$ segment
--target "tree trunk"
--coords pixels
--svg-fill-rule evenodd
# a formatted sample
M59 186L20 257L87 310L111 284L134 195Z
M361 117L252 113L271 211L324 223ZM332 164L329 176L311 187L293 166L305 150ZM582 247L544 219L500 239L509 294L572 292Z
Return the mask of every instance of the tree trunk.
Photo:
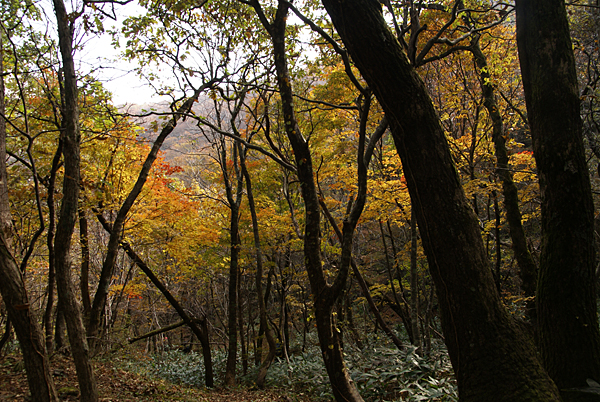
M128 243L121 241L121 245L129 257L142 271L163 295L183 320L197 337L201 343L203 354L203 361L205 365L205 385L211 389L214 385L214 379L211 352L209 340L207 318L203 317L200 321L201 327L198 327L197 320L189 316L183 308L166 287L142 259L131 247ZM98 213L97 218L105 230L110 234L112 229L109 223Z
M238 142L232 145L233 150L232 157L235 173L236 186L234 188L229 176L227 165L227 144L223 137L221 140L221 165L227 197L228 205L230 209L230 256L228 298L228 352L224 382L226 386L234 386L236 381L237 348L238 338L237 333L238 325L237 321L238 305L238 297L239 261L240 242L239 227L240 208L243 192L243 177L239 171L238 158L243 158L241 146Z
M98 398L97 386L89 356L89 350L79 304L75 295L71 277L70 257L69 252L77 214L80 178L80 137L77 82L74 64L72 47L74 27L72 18L68 15L62 0L53 0L58 27L59 45L63 63L64 103L62 131L64 171L62 204L57 225L54 247L57 288L67 326L72 355L75 363L82 402L96 402Z
M4 239L10 252L12 237L12 223L8 190L8 179L6 161L6 122L4 116L6 116L5 105L4 60L4 33L0 31L0 115L1 113L0 122L0 236Z
M83 308L83 315L88 318L91 310L91 303L89 289L89 276L90 260L88 224L86 213L81 207L78 212L79 216L80 241L81 249L81 266L80 285Z
M269 22L258 2L254 0L251 4L255 9L263 25L270 34L273 45L274 58L278 85L282 102L282 112L285 123L285 131L294 152L298 179L301 184L301 191L305 206L304 249L304 258L313 296L315 318L320 346L328 375L336 401L357 402L363 401L349 375L344 362L340 333L336 329L332 313L332 309L345 286L350 267L349 259L346 265L342 264L332 284L328 283L325 277L320 253L321 247L320 228L320 209L313 172L312 158L307 140L303 136L295 115L293 94L287 62L285 36L288 7L286 3L280 1L273 23ZM344 239L351 242L351 237ZM349 229L344 224L344 230Z
M480 83L485 106L492 121L492 136L496 158L496 173L501 180L507 221L512 242L512 248L519 267L519 275L522 282L521 286L527 298L535 296L537 277L537 267L529 251L525 234L522 224L522 218L519 206L518 191L513 179L512 173L509 169L509 159L506 147L504 124L494 94L494 87L490 76L486 58L479 45L479 35L471 40L470 50L480 75ZM534 306L533 302L529 307L530 311Z
M54 346L55 351L62 353L66 353L68 350L68 342L66 339L66 332L65 334L66 327L64 315L61 305L60 298L59 298L57 303L56 312L55 311L56 316L54 330Z
M393 264L390 260L387 245L385 238L385 233L381 219L379 223L382 242L384 247L384 251L389 280L392 286L393 300L389 300L389 297L385 296L386 302L392 306L392 308L401 319L409 338L410 344L414 344L413 326L412 325L410 311L408 311L408 304L406 300L404 289L402 282L402 278L400 270L396 266L397 280L399 285L400 295L402 302L401 302L394 285L394 277L391 269L397 265L395 253L395 247L390 226L388 220L388 230L390 235L392 250Z
M585 387L587 378L600 382L600 335L597 318L594 266L594 233L593 228L594 210L582 136L582 127L576 71L565 6L562 0L543 1L531 0L517 0L517 39L526 103L541 191L542 235L537 300L539 346L545 367L561 391L570 388ZM575 393L563 393L564 400L581 400Z
M379 3L375 0L322 0L337 30L365 79L378 98L390 122L393 138L400 157L432 277L436 285L446 343L457 379L460 399L466 401L480 401L484 400L505 401L525 400L536 401L559 401L558 391L541 366L532 343L519 328L502 305L488 263L477 219L460 183L441 124L425 87L384 20Z
M259 318L260 322L259 339L259 347L256 349L260 351L259 361L261 359L256 381L258 388L264 389L267 372L276 355L276 344L275 339L267 318L266 302L263 293L263 288L262 284L263 278L263 264L262 249L260 239L258 221L252 187L251 179L247 169L244 156L241 159L241 167L246 183L248 202L251 215L256 259L256 288L259 307ZM262 360L262 343L261 334L265 335L268 346L268 353L264 360Z
M59 143L53 159L47 189L48 220L47 237L48 259L47 301L43 320L46 340L46 349L49 356L53 351L53 329L52 322L54 301L56 273L55 266L54 238L55 230L55 203L54 198L56 177L62 153L62 140L59 139Z
M248 366L248 355L247 351L245 338L244 334L243 311L243 303L241 299L241 284L242 274L241 271L237 281L237 295L238 299L237 302L238 308L237 315L238 325L239 341L241 349L242 373L244 376L247 374Z

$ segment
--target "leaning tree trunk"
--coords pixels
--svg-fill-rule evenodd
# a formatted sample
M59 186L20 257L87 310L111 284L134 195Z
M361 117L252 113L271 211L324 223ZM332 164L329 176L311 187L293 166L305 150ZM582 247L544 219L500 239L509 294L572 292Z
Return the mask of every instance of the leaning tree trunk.
M542 358L547 371L561 390L585 386L588 378L600 382L600 335L597 318L594 266L594 208L582 137L582 127L576 71L565 6L563 0L517 0L517 39L526 103L541 191L542 235L537 300L539 343ZM564 400L584 400L574 392L563 393Z
M187 314L183 307L175 298L168 289L156 275L152 271L146 263L133 249L128 242L121 241L120 245L130 258L142 271L163 295L179 315L182 320L192 331L201 343L203 356L203 360L205 367L205 386L211 389L214 385L213 369L207 319L205 315L199 320ZM113 229L110 224L106 221L102 215L98 213L97 218L105 230L110 235ZM200 327L198 325L199 321Z
M55 264L57 287L67 326L70 345L76 368L82 402L96 402L98 398L97 386L89 356L89 350L82 318L81 310L73 286L71 276L70 246L77 215L80 178L80 140L77 81L74 65L72 44L74 28L72 18L67 14L63 0L53 0L58 27L59 43L63 66L64 103L62 133L64 166L63 195L59 218L57 224L54 246L55 250Z
M104 310L109 289L110 281L113 276L120 243L124 232L124 228L126 220L128 214L142 190L146 182L153 164L157 157L161 147L166 138L173 132L180 118L190 112L194 103L198 98L201 92L213 85L215 81L211 80L204 84L199 88L194 91L193 95L186 99L173 115L166 125L162 129L159 135L154 142L152 147L145 160L136 182L120 208L115 219L112 226L112 230L107 247L107 254L103 263L99 281L94 299L91 306L87 329L87 334L95 348L100 328L101 320Z
M460 183L443 129L424 84L411 65L400 44L388 28L381 11L381 5L375 0L322 0L338 32L363 76L376 95L390 121L394 141L401 160L432 277L435 282L445 339L457 379L461 401L513 401L518 400L541 401L559 401L558 391L541 366L532 343L514 322L502 304L490 270L477 219Z

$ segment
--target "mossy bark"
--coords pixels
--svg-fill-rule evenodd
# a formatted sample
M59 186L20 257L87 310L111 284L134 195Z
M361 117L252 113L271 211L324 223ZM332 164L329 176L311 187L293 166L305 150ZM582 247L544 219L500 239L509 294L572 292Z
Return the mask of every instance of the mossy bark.
M544 365L560 390L587 386L586 379L600 380L600 335L597 318L594 266L594 233L593 229L594 209L582 135L582 127L576 71L565 7L563 0L518 0L517 5L517 40L527 108L541 192L542 237L537 299L539 346ZM562 396L567 400L589 400L576 393L568 392Z
M541 366L532 343L511 318L501 303L488 263L477 219L460 183L441 124L423 82L409 62L400 45L388 28L381 11L381 5L375 0L322 0L335 26L361 73L379 100L390 122L393 138L402 163L415 214L440 305L442 324L450 357L457 377L460 399L466 401L560 401L557 389Z

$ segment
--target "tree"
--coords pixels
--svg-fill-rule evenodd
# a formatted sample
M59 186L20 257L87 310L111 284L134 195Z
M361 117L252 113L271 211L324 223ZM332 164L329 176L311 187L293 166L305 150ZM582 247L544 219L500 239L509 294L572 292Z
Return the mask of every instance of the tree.
M537 308L539 328L539 344L544 366L563 394L565 400L587 400L584 395L572 395L569 389L586 386L588 377L598 382L600 378L600 334L597 317L595 279L594 223L594 209L582 136L582 123L580 113L580 102L574 58L564 2L560 0L544 2L518 0L517 5L517 38L526 102L542 196L542 246L540 258L540 270L537 293Z
M53 0L58 28L60 50L62 58L63 71L64 105L61 137L63 142L64 177L63 184L63 195L54 243L56 276L58 293L68 329L69 340L76 368L80 388L81 400L85 402L96 402L98 398L97 386L90 359L88 346L80 307L75 294L71 277L70 256L70 246L78 211L78 205L80 178L80 136L77 76L74 63L73 51L74 20L68 16L63 0Z
M457 378L461 400L537 400L542 401L559 400L557 389L541 366L532 343L508 314L500 300L489 268L476 217L459 182L441 124L423 83L410 63L399 42L388 29L379 3L375 1L347 1L323 0L324 5L354 61L381 104L390 122L393 137L403 168L440 305L442 324L450 356Z
M359 402L363 400L349 376L344 364L341 332L337 329L332 310L346 284L350 267L351 254L342 255L343 259L333 281L329 283L323 269L321 254L321 226L319 197L314 177L313 160L309 144L300 126L294 106L294 98L286 51L286 23L289 7L288 3L279 1L273 21L269 21L259 1L248 2L255 10L260 21L271 37L278 86L280 94L283 119L285 126L285 133L292 147L296 164L296 173L301 185L301 189L305 210L305 223L303 237L305 266L310 281L320 346L334 396L339 401L354 401ZM344 247L351 251L353 232L364 202L364 197L352 211L352 218L344 223L343 233L347 234L342 240ZM363 191L358 197L363 197L366 195Z

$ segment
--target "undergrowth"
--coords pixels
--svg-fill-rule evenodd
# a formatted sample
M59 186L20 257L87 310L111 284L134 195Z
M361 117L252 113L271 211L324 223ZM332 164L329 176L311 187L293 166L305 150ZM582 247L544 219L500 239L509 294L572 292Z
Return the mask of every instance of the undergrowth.
M349 372L365 401L458 401L456 386L451 367L444 345L438 342L433 345L429 356L419 356L411 345L402 351L380 339L373 339L369 346L362 349L346 345L345 358ZM289 361L277 358L269 370L267 381L267 387L294 390L299 394L309 395L316 400L333 400L329 383L318 346L313 346L303 353L289 357ZM143 359L126 360L127 369L155 377L162 378L174 383L202 387L204 383L204 367L201 356L193 352L186 354L177 350L171 350ZM226 356L225 352L213 351L213 367L217 384L225 369ZM244 385L252 387L256 378L257 368L253 367L240 380Z

